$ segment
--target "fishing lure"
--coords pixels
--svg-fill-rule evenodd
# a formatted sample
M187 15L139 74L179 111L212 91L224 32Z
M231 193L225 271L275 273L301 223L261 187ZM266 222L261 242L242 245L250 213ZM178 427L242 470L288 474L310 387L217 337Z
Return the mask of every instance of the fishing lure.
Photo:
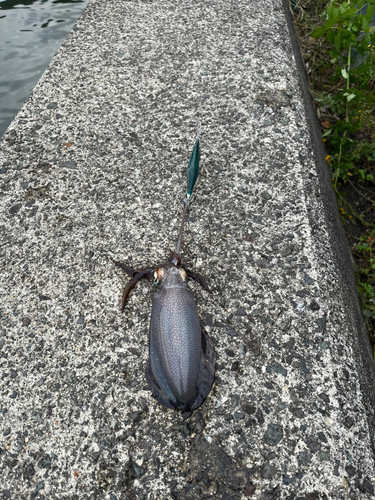
M216 355L212 343L201 328L193 292L186 287L187 278L195 279L205 290L210 291L203 277L181 266L180 254L182 235L186 216L191 200L192 192L199 173L199 161L200 155L199 140L200 124L199 122L196 140L187 169L187 190L186 197L183 201L184 207L181 225L175 252L171 256L169 261L154 268L135 270L118 261L112 261L124 270L131 278L125 287L122 300L122 313L131 290L141 278L153 279L158 289L153 295L150 327L149 332L149 357L146 369L146 378L153 395L160 404L172 409L180 409L184 411L192 411L200 406L208 394L214 381L214 376Z

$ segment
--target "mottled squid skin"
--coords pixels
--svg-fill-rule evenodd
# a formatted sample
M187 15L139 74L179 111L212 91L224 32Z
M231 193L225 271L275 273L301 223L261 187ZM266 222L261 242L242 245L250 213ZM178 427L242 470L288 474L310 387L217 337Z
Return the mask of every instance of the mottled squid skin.
M186 275L185 271L167 263L162 268L158 268L157 275L164 271L160 281L160 289L153 295L152 304L151 321L149 335L149 361L146 370L146 377L154 395L160 403L170 408L180 408L186 411L192 410L198 407L206 397L214 380L215 353L211 344L201 329L197 309L192 292L186 288Z
M151 268L141 271L132 270L119 262L115 262L133 278L125 288L123 298L123 309L130 290L139 279L154 276L155 283L159 288L155 293L152 300L151 320L149 334L149 358L146 368L146 378L154 397L163 405L169 408L191 411L199 407L208 394L214 381L215 362L216 356L213 346L201 328L193 293L186 286L187 275L191 277L208 290L206 283L202 277L169 262L158 267L154 273Z

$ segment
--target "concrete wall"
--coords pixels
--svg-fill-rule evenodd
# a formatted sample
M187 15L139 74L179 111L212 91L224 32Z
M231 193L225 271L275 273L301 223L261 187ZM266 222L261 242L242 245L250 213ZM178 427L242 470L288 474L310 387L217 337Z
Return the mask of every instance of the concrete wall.
M62 499L306 499L368 499L374 497L373 398L374 367L359 308L348 250L340 225L318 128L311 107L303 67L295 44L287 6L280 1L137 1L93 0L59 51L3 139L0 152L1 256L0 346L2 374L0 469L3 498ZM121 293L127 278L111 263L110 256L138 267L163 262L173 249L179 226L186 170L198 118L202 120L201 170L182 253L184 264L206 276L214 292L211 296L192 283L202 323L218 354L216 383L202 407L185 420L181 414L161 408L152 398L145 381L152 285L144 282L133 291L124 315L120 314Z

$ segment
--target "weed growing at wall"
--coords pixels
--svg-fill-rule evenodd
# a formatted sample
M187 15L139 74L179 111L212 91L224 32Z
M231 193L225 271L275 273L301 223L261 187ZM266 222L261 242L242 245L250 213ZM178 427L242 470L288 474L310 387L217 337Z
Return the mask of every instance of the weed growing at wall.
M372 328L375 315L375 227L370 227L368 231L361 237L359 242L355 247L355 251L359 259L358 274L359 279L358 290L362 298L363 310L363 314L369 330Z
M317 111L320 115L324 141L328 153L326 159L332 170L332 182L338 198L340 214L350 241L357 240L352 247L357 263L358 290L361 298L363 312L373 345L375 346L375 263L374 259L375 217L375 17L375 0L340 0L320 1L313 4L308 0L300 0L295 17L303 54L307 68ZM323 19L324 25L316 27ZM353 232L354 219L357 226Z

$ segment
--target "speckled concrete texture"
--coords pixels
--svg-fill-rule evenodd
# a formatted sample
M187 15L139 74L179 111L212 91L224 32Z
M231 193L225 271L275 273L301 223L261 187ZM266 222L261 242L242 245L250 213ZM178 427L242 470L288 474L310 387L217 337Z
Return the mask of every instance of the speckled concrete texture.
M352 272L337 256L337 239L332 237L334 213L320 147L316 143L282 0L140 1L93 0L59 51L1 142L0 164L1 340L0 494L6 499L106 499L110 500L267 499L374 499L373 415L370 360L360 354L361 325L355 296L348 292ZM124 315L120 313L121 293L127 278L113 264L111 257L139 268L164 262L173 250L179 228L186 172L198 118L202 120L200 175L183 245L182 260L189 268L204 275L213 291L211 295L192 282L201 322L217 351L216 383L202 407L190 416L162 408L152 398L145 379L152 284L141 282L132 293ZM348 256L345 244L339 253Z

